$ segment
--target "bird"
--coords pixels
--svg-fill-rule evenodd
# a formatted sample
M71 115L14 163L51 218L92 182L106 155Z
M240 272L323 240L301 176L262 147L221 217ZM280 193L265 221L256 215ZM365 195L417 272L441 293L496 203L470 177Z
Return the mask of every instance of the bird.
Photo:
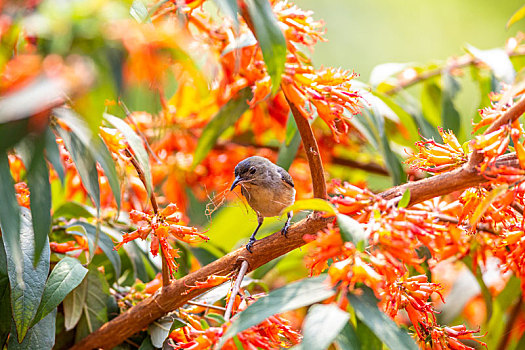
M255 237L262 224L265 217L269 217L280 216L283 210L294 203L296 191L294 188L294 183L292 178L286 170L263 157L257 156L253 156L240 161L236 166L234 172L235 177L230 190L231 192L238 185L240 185L242 194L246 199L251 208L256 212L258 220L258 225L245 248L251 253L253 245L256 241ZM287 220L280 233L286 237L293 214L291 211L287 213Z

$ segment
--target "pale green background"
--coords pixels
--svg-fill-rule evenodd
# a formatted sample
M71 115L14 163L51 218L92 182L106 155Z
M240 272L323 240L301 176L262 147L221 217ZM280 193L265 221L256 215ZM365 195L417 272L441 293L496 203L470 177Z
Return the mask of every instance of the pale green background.
M505 25L512 14L525 4L523 0L362 0L294 0L296 4L303 9L314 10L314 19L324 19L327 29L326 38L330 41L317 44L313 57L315 66L333 66L353 70L360 74L363 81L368 81L370 72L376 64L391 62L414 62L425 63L445 59L450 56L462 54L464 45L468 43L481 49L487 49L504 46L505 40L519 30L525 30L525 20L517 23L507 31Z

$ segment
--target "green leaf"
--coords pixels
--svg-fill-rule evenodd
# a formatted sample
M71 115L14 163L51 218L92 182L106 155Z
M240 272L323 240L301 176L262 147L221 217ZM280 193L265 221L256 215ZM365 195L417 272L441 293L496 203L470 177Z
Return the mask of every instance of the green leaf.
M70 257L65 257L57 263L57 264L53 269L46 283L42 297L42 301L39 306L35 316L33 320L32 325L36 324L61 303L67 295L81 283L88 271L78 260Z
M364 292L360 295L353 294L349 294L348 298L355 311L356 317L361 321L383 342L391 349L396 349L417 350L418 348L414 341L406 331L398 327L396 323L380 310L377 306L377 301L370 289L363 289Z
M525 17L525 6L523 6L515 12L508 21L506 25L506 29L508 29L515 23L519 21Z
M23 281L23 262L19 230L20 232L20 208L18 204L14 187L14 182L10 171L7 154L0 152L0 196L2 199L2 205L0 205L0 226L5 250L8 254L15 269L15 275L9 277L10 280Z
M51 228L51 186L49 180L49 171L46 160L44 156L45 136L43 135L33 140L31 159L27 173L27 182L30 192L30 204L33 228L35 240L35 245L34 264L38 263L41 252L48 240L48 235Z
M142 0L134 0L130 8L129 14L138 22L140 23L144 23L148 22L149 18L149 14L148 10Z
M83 282L67 295L63 302L64 314L64 325L66 330L68 331L74 328L80 320L86 299L87 294L87 290L88 284L87 279L84 279Z
M251 88L248 87L241 90L237 96L228 101L205 127L200 137L194 154L193 167L197 165L205 158L208 153L214 146L217 140L224 131L234 124L249 107L247 101L251 99L252 95Z
M144 282L148 281L150 279L148 275L146 270L145 259L147 259L144 253L139 247L135 241L127 243L123 247L127 254L130 259L131 263L133 267L134 277Z
M301 143L301 138L299 133L297 127L294 117L290 114L287 121L286 130L286 135L285 140L280 147L276 164L282 167L283 169L288 170L292 163L297 153L299 147Z
M280 86L281 76L284 72L287 51L285 38L280 28L269 1L267 0L245 0L246 5L250 19L253 24L255 32L254 34L258 41L262 51L264 60L272 83L272 94L276 93Z
M139 348L139 350L155 350L155 348L152 343L150 337L146 337L141 344Z
M442 92L440 86L436 83L436 79L431 79L426 81L422 84L421 97L421 109L424 116L431 124L435 127L441 124L442 118Z
M497 78L505 83L510 84L514 81L515 75L514 68L506 51L502 49L480 50L472 46L467 44L466 50L476 58L488 65L491 69L496 77Z
M3 243L2 237L0 235L0 310L3 310L0 313L0 349L3 349L5 343L9 334L11 327L11 312L10 289L7 262L7 258Z
M118 211L120 209L121 201L120 186L116 170L115 164L110 153L101 138L97 135L93 135L86 122L72 110L67 108L58 108L54 110L54 114L68 125L81 142L85 149L91 154L91 158L96 160L101 166L107 179L117 204ZM85 179L81 176L83 183ZM74 158L76 164L78 163Z
M216 260L219 258L214 254L208 250L204 248L199 247L195 247L189 246L189 249L191 252L202 266L203 266L207 265Z
M216 0L214 1L220 10L222 12L227 16L234 21L234 24L237 30L238 29L239 25L238 13L239 11L237 0Z
M150 195L153 188L152 185L152 180L148 154L144 145L143 141L127 123L123 120L112 115L105 113L104 116L105 119L116 128L123 134L130 147L133 151L137 160L141 167L145 177L148 195Z
M30 212L26 208L22 208L21 215L20 241L23 254L23 274L20 279L11 252L7 246L6 250L8 261L8 271L11 288L11 305L19 341L23 340L30 326L40 304L45 283L48 275L50 263L50 250L47 238L38 263L34 266L35 244L34 243L35 238L32 226Z
M54 211L53 216L54 219L65 218L65 219L80 218L91 218L95 216L93 212L91 212L92 208L80 203L69 201L60 206L59 208Z
M328 275L324 274L316 277L304 279L273 291L266 296L258 300L236 316L227 332L223 335L219 343L218 348L220 348L228 339L249 328L260 323L270 316L302 307L318 302L322 301L334 295L335 291L330 287L326 280Z
M103 231L105 230L100 229L98 240L98 245L110 261L115 271L117 278L121 276L121 261L117 251L114 250L114 243L110 237ZM70 227L73 226L78 225L82 226L85 230L89 239L95 242L97 234L97 227L94 226L88 223L78 221L68 226Z
M399 202L398 203L398 208L406 208L410 202L411 195L410 190L408 187L405 192L403 194Z
M368 244L368 234L364 230L361 224L355 220L348 216L343 214L337 214L337 222L340 229L341 236L344 242L352 242L357 249L363 252Z
M335 342L338 346L340 350L358 350L362 349L360 341L355 329L351 323L347 322L341 332L336 336Z
M25 350L42 349L51 349L55 343L55 326L57 311L56 307L48 313L46 317L41 320L28 331L24 339L20 344L17 340L15 336L11 336L9 340L8 347L10 349L21 349ZM12 334L15 334L16 330L13 325Z
M89 334L99 328L108 321L107 308L107 299L110 298L109 291L109 287L105 278L96 268L91 266L87 275L83 282L87 285L87 289L85 302L83 306L83 312L76 329L75 342L79 341Z
M383 345L381 341L361 320L357 319L356 322L356 332L359 336L359 341L361 345L361 349L383 349Z
M46 145L45 143L46 154L47 158L52 165L60 180L63 186L65 179L65 173L63 164L60 156L60 152L58 146L56 142L56 138L52 130L48 127L45 133L45 139Z
M454 104L454 99L458 92L460 88L459 84L446 70L442 74L443 89L441 94L442 98L441 102L442 110L441 118L442 120L442 125L445 130L452 130L455 135L459 135L461 124L461 117Z
M252 272L252 276L255 280L259 280L261 279L275 267L284 257L284 255L283 255L259 267Z
M92 258L95 250L93 237L89 236L88 235L86 230L83 226L79 225L71 225L66 228L66 233L69 234L82 237L84 239L85 239L88 244L88 261L91 261Z
M158 320L149 325L148 329L150 336L152 345L156 348L163 348L164 341L165 341L170 333L171 327L174 321L170 320L158 321Z
M70 133L61 128L57 128L57 132L63 140L66 148L69 152L79 174L83 185L96 207L100 209L100 191L98 179L98 173L96 167L96 163L89 150L74 133Z
M316 350L325 350L336 338L343 328L348 322L350 315L334 304L329 304L325 305L317 304L310 307L303 324L303 339L299 349Z
M325 212L329 214L336 215L336 209L327 201L322 199L316 198L311 199L299 200L293 204L284 209L282 215L291 211L311 210Z

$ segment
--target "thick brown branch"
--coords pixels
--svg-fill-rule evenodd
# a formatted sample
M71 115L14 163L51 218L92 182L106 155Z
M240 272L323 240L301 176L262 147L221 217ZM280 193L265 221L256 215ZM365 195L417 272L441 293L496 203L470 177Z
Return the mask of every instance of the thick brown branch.
M110 349L121 343L129 337L145 328L154 321L165 314L182 306L190 300L209 289L197 289L185 294L197 282L202 282L212 275L226 275L237 269L243 260L247 261L249 265L248 271L252 271L258 267L305 244L302 237L306 234L312 234L325 227L334 218L325 218L316 215L303 220L290 228L286 238L278 232L256 242L253 247L254 254L250 254L244 247L228 254L208 265L162 288L161 292L143 301L107 323L72 347L76 350L101 348Z

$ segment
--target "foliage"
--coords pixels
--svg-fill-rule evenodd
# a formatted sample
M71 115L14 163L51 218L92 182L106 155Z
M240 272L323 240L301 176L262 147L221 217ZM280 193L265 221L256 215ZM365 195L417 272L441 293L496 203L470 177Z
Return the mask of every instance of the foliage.
M385 64L377 67L369 84L358 80L357 73L329 67L315 68L307 52L323 39L324 23L288 1L246 0L188 1L52 1L1 2L0 7L0 196L0 309L0 346L30 348L106 347L126 341L118 348L231 349L272 349L282 347L323 349L335 343L338 348L473 349L483 346L515 350L524 342L522 305L525 271L524 201L525 185L525 133L519 119L525 110L524 34L509 39L503 48L482 50L468 45L466 54L439 64ZM302 230L298 242L279 236L279 247L309 244L305 254L295 253L270 262L262 244L254 246L254 256L267 263L241 282L239 294L231 295L228 286L238 267L229 263L227 252L246 239L254 220L241 223L240 205L228 191L236 163L249 156L262 155L289 169L297 191L297 201L282 213L312 210L311 218L292 226L290 235ZM128 311L150 316L154 307L166 315L145 325L127 325L133 337L122 336L115 325ZM175 311L150 301L160 294L171 295L178 280L183 285ZM479 100L479 114L458 107L458 94L467 93ZM309 220L325 220L322 230L308 230ZM221 272L196 280L211 265ZM509 26L524 17L522 8L509 21ZM274 220L265 229L277 231L283 224ZM224 308L230 299L234 317ZM326 195L325 172L331 178ZM99 336L102 324L110 335Z

